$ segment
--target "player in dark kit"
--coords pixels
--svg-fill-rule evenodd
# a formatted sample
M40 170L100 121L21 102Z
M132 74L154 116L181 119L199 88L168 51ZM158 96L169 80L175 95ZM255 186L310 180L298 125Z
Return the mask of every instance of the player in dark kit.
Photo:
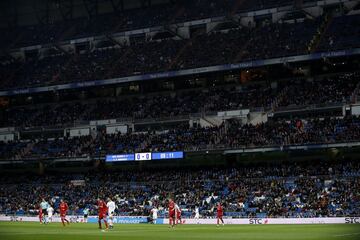
M61 198L59 207L60 213L61 221L63 225L64 226L65 226L65 222L69 225L70 222L66 219L66 215L68 210L68 204L62 199Z
M108 224L106 219L107 215L107 211L108 209L106 204L105 201L101 200L100 198L97 199L98 215L98 219L99 229L102 229L101 220L103 220L106 227L107 230L108 228Z
M219 219L222 223L222 225L224 225L223 216L223 208L220 202L217 204L217 226L219 226Z
M174 202L170 197L168 205L169 213L169 221L170 227L174 227L175 223L175 216L176 218L175 213L176 215L175 210L175 204Z

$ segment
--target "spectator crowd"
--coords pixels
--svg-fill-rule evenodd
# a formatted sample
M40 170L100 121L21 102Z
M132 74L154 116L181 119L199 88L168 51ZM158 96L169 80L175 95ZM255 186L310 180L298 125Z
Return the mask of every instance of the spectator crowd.
M116 215L149 215L151 209L155 206L160 209L160 216L167 216L167 198L174 198L181 208L183 213L183 217L192 217L195 206L199 207L201 216L205 218L214 217L216 203L220 201L224 204L226 217L321 217L360 216L360 166L357 160L347 160L342 162L319 161L300 163L295 162L282 164L239 166L235 168L205 169L192 169L156 170L108 172L81 174L75 174L36 176L3 176L0 187L0 213L23 215L36 215L41 198L46 198L57 210L60 198L65 199L69 205L71 214L82 215L82 209L89 208L92 214L96 214L96 200L98 196L105 198L110 197L115 201L117 206ZM74 185L70 180L85 180L83 185Z
M47 56L27 58L25 62L12 59L4 61L0 70L0 75L3 80L0 88L11 88L19 86L23 87L86 81L107 79L141 74L193 68L224 64L238 63L242 61L302 54L307 53L307 46L316 30L319 21L310 19L296 24L284 23L273 23L267 22L255 28L249 27L240 27L223 32L219 31L212 33L196 34L189 39L164 39L160 41L149 39L134 42L129 45L114 46L106 49L97 48L83 52L66 54L62 53Z
M238 63L242 61L302 54L306 54L309 43L317 29L317 20L307 20L303 22L294 24L284 23L268 23L255 28L242 27L224 32L216 32L209 34L201 34L188 39L179 40L167 39L160 41L153 41L149 40L137 42L130 45L119 46L106 49L100 48L86 51L82 53L70 54L58 53L58 54L39 57L32 57L24 61L3 57L0 62L0 76L2 80L0 88L12 88L20 86L25 87L58 84L70 82L80 82L92 80L98 80L142 74L201 67L223 64ZM322 46L328 43L320 43L320 50L325 47L328 52L334 45L334 50L348 48L354 48L359 41L356 33L351 33L351 37L332 40L338 36L327 32L330 46Z
M321 25L322 17L314 18L305 17L294 21L281 21L274 23L270 20L258 21L255 26L240 24L224 30L220 28L205 33L200 31L193 34L188 38L171 38L158 39L146 38L132 41L128 44L113 44L107 48L88 47L83 51L69 52L57 51L28 56L24 59L9 58L6 54L0 57L0 89L47 85L94 80L98 80L142 74L202 67L223 64L232 64L244 61L298 55L309 53L309 48ZM52 42L67 35L61 32L73 32L72 38L94 35L127 29L134 29L142 25L138 21L152 25L183 21L212 16L220 16L230 12L235 6L235 12L249 4L255 6L254 1L224 1L214 0L209 3L207 1L200 0L170 5L161 5L148 8L125 11L119 16L112 14L107 14L99 16L93 20L78 19L63 23L58 23L21 28L19 32L14 29L4 31L3 40L13 43L15 39L24 39L23 46L29 39L34 45L43 42ZM319 46L313 51L329 51L347 49L359 47L359 15L344 15L336 17L331 21L320 39ZM276 1L259 1L260 6L272 6ZM292 1L284 0L281 4L288 4ZM20 33L20 36L12 36Z
M282 146L293 145L301 145L329 143L343 143L360 141L360 121L359 117L353 116L347 117L317 118L274 121L270 120L264 123L254 124L243 124L239 121L235 119L228 120L219 126L209 127L189 126L188 123L179 125L160 132L154 131L143 132L106 134L104 130L97 132L96 136L93 134L87 136L73 137L63 137L54 139L40 138L36 138L26 141L13 141L6 143L0 142L0 158L5 159L13 159L71 157L94 157L112 153L123 153L167 151L192 151L218 149L233 149L247 147Z
M239 89L235 85L194 89L189 89L185 91L161 92L154 94L131 95L114 98L99 98L95 101L89 100L74 102L12 107L0 109L0 127L30 127L53 126L65 126L84 121L110 119L129 119L134 120L164 118L171 118L200 113L211 113L222 111L244 109L270 109L271 107L284 108L297 106L326 105L351 103L351 97L360 80L359 73L345 73L332 76L314 78L310 80L306 79L292 79L276 82L278 87L273 87L269 84L263 82L238 85Z
M111 197L117 205L116 215L149 215L151 207L159 207L161 216L166 216L167 199L171 196L181 207L185 216L191 217L195 207L199 206L202 217L214 217L216 203L220 201L224 204L226 217L299 217L360 216L360 164L356 161L344 160L344 162L289 163L281 165L246 166L233 168L129 171L37 176L0 176L0 213L11 215L36 215L41 198L45 198L57 209L60 199L64 198L69 203L71 213L79 215L86 206L95 214L95 201L98 196ZM306 19L302 21L272 23L268 21L262 21L253 26L238 25L230 29L215 29L207 33L200 32L191 34L190 38L145 39L106 48L94 47L75 53L44 54L20 60L7 56L0 56L0 89L39 86L107 79L126 76L235 63L246 61L304 54L308 53L309 45L321 24L322 18ZM78 122L97 120L127 118L131 121L169 117L188 116L192 114L244 109L261 108L266 110L292 107L351 103L352 97L360 82L358 73L344 73L331 76L281 80L270 83L258 82L234 86L216 86L198 89L191 89L155 94L131 95L63 103L53 103L30 106L13 106L0 110L0 127L62 127ZM354 142L360 140L360 116L322 117L317 116L279 120L269 118L267 122L252 124L235 119L224 120L219 126L205 127L181 123L176 126L166 126L160 131L149 131L107 134L103 129L98 129L87 136L46 138L40 136L0 143L0 160L14 160L83 157L103 157L107 154L172 151L193 151L206 150ZM290 0L274 1L198 0L194 1L178 1L174 4L161 4L149 8L122 11L116 14L104 14L92 19L78 19L35 26L14 28L2 31L1 45L14 47L57 42L71 39L146 27L165 25L202 18L228 15L244 10L290 4ZM334 17L326 28L316 51L328 51L348 49L359 47L359 15ZM74 185L71 180L83 180L84 184Z

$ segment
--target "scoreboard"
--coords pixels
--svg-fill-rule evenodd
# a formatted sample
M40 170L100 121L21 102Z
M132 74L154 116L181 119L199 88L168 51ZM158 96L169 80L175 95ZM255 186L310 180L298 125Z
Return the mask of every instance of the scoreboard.
M152 153L152 158L153 160L170 159L182 159L184 156L183 152L160 152L156 153Z
M184 152L180 151L176 151L178 152L144 152L132 154L126 154L110 155L106 155L105 161L108 162L113 162L132 161L141 161L160 160L179 159L183 159L184 157Z
M138 161L143 161L150 160L152 159L152 155L151 152L146 152L144 153L135 153L135 160Z
M106 162L110 162L127 161L131 161L135 160L134 155L135 154L120 154L118 155L106 155Z

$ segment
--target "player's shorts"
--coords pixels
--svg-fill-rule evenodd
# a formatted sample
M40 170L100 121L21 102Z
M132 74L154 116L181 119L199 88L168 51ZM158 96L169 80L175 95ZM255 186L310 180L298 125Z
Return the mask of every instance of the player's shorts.
M60 216L61 218L65 218L66 216L66 212L64 213L65 212L60 212Z
M175 211L173 210L174 211L169 211L169 218L175 218Z
M181 213L179 212L176 214L177 218L181 218Z
M42 215L45 216L43 215L47 215L47 210L45 209L42 210Z
M199 214L195 214L195 218L198 219L200 217Z
M53 215L52 213L49 213L48 216L49 217L51 218Z
M84 214L84 218L87 218L88 216L88 214Z
M114 215L114 212L108 212L108 216L111 217L115 216Z
M99 213L98 218L100 219L98 220L105 219L106 219L106 213Z
M223 217L223 213L217 213L217 218L222 218Z

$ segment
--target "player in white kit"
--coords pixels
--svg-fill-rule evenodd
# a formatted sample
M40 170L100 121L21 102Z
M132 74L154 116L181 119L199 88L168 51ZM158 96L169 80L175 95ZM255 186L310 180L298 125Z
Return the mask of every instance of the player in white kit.
M47 209L48 218L48 222L51 223L52 222L52 218L54 211L54 210L50 204L49 207Z
M199 217L200 219L199 211L199 207L196 206L195 209L195 215L194 219L196 219L197 223L198 225L199 223Z
M155 207L151 210L152 218L152 223L155 224L156 224L156 221L158 217L158 209L154 206Z
M175 216L176 220L175 223L178 224L182 224L181 211L180 207L176 204L175 205Z
M109 222L109 228L112 229L113 227L113 220L114 214L116 207L115 202L113 202L109 197L108 199L107 206L108 210Z

